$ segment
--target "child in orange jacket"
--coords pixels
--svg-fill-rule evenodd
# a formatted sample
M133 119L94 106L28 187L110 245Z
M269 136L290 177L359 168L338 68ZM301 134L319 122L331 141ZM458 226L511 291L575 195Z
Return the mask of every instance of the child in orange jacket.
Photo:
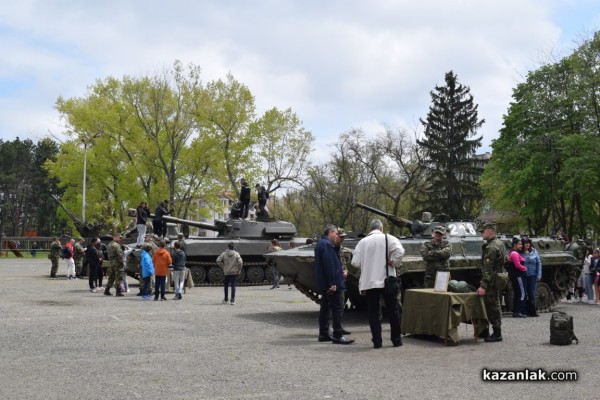
M161 300L168 300L165 296L165 286L167 274L169 273L169 267L172 263L172 259L170 253L166 248L166 244L164 240L159 241L159 248L153 254L152 259L154 265L155 273L155 294L154 301L158 301L159 291L160 288L160 292Z

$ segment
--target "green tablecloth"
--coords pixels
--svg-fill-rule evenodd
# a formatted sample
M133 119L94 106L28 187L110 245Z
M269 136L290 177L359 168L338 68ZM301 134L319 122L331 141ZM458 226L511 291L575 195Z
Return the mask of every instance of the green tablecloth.
M402 321L401 330L403 334L423 334L439 336L445 338L447 337L458 343L459 338L457 329L461 322L477 321L477 335L488 327L487 315L483 299L475 293L462 293L436 292L432 289L407 289L404 295Z

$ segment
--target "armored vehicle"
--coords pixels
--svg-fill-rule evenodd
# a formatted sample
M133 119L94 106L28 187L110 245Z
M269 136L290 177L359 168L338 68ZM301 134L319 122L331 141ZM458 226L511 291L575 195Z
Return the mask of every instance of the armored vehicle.
M243 260L244 266L241 278L239 282L243 285L253 285L262 284L272 279L272 275L263 254L267 252L271 239L278 239L282 248L286 249L290 247L290 243L295 243L291 246L304 244L305 240L296 237L296 228L291 222L277 221L267 216L260 216L255 220L247 220L239 218L231 218L226 221L215 220L213 224L177 218L165 215L162 220L175 224L197 227L206 230L218 232L218 236L213 238L185 238L186 265L190 270L196 286L220 284L224 281L222 269L216 264L216 259L227 247L228 243L233 242L235 246L235 250L239 252ZM138 250L128 257L128 270L139 271Z
M481 277L481 249L483 241L477 231L477 224L471 221L454 221L444 214L431 219L427 212L423 221L410 221L357 202L356 207L362 208L382 217L395 226L410 228L411 235L400 239L405 251L402 264L396 271L401 278L403 289L422 287L426 265L419 252L423 242L431 240L432 230L438 226L443 226L446 231L445 239L450 242L452 251L450 262L451 279L465 282L478 288ZM563 241L546 238L531 238L534 246L541 256L543 268L542 281L538 283L536 303L539 311L546 311L568 292L569 287L573 285L581 267L585 247L583 242L574 242L566 246ZM314 263L314 245L311 245L276 253L265 254L265 257L275 264L281 275L292 280L297 288L314 301L319 302L319 296L315 290ZM349 273L347 280L347 297L353 307L364 307L365 300L358 290L358 280L361 272L346 261ZM351 259L351 252L360 238L347 238L342 245L347 260ZM508 312L512 304L512 289L509 285L503 296L503 305ZM512 243L512 237L501 237L508 249Z

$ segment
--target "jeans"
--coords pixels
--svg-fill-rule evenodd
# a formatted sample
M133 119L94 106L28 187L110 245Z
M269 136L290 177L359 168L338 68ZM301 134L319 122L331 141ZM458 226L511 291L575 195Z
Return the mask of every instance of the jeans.
M318 318L319 322L319 336L329 336L329 315L331 314L333 329L333 338L340 338L343 336L342 331L341 320L344 303L344 291L329 292L329 291L321 296L319 316Z
M271 266L271 268L273 276L273 287L279 288L280 276L279 272L275 266Z
M594 275L593 273L589 273L584 275L584 285L585 291L588 301L593 301L594 299L594 292L593 281Z
M401 313L397 298L396 296L388 296L384 294L382 288L374 288L365 291L367 299L367 309L370 328L372 336L372 341L374 345L382 345L382 326L379 318L380 300L382 296L383 296L388 316L391 333L391 340L393 344L397 344L401 343Z
M143 245L144 241L144 237L146 233L146 224L137 224L136 226L138 231L138 235L136 245L140 246Z
M176 294L183 294L185 275L185 270L177 271L179 270L175 270L173 271L173 275L174 289Z
M224 300L228 300L229 299L228 294L228 286L231 285L231 295L230 299L233 301L235 300L236 288L236 281L237 275L226 275L225 274L223 284L224 282Z
M144 296L149 295L150 282L151 276L147 276L142 278L142 283L141 294Z
M159 296L159 289L160 291L160 296L161 298L165 298L165 288L166 276L161 276L155 275L155 294L154 296L156 300Z
M525 276L524 281L525 279L525 287L527 306L527 312L530 316L536 314L536 298L537 280L537 276Z
M511 275L511 280L513 291L513 313L517 313L527 315L525 296L524 276Z

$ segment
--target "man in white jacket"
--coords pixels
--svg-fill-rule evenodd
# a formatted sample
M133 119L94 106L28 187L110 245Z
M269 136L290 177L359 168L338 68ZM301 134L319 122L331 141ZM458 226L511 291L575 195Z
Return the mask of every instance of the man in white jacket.
M396 269L400 264L405 251L399 240L395 237L383 233L383 224L380 220L376 219L371 222L371 232L357 244L352 257L352 265L362 270L359 282L359 290L365 294L367 299L367 309L373 344L376 349L382 347L382 329L379 317L379 306L381 297L383 296L390 324L392 342L394 347L402 346L400 325L401 319L401 314L396 295L385 295L383 289L387 270L387 275L396 276ZM386 238L387 240L387 255L386 252Z

